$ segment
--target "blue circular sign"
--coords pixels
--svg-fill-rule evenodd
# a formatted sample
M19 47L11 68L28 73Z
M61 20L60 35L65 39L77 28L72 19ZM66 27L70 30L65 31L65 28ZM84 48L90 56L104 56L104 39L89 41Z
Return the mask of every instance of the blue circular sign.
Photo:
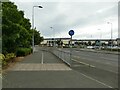
M74 34L74 30L70 30L69 33L70 36L73 36Z

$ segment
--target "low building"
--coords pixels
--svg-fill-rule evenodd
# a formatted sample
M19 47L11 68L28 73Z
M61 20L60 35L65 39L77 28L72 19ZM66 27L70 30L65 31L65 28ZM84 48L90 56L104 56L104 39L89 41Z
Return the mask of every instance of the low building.
M72 45L80 45L81 44L89 46L87 45L93 45L93 47L96 43L96 41L99 41L99 44L102 45L108 45L106 46L110 45L111 41L111 39L99 39L101 40L95 39L73 39L72 41ZM70 44L70 40L72 39L68 38L47 38L42 41L44 42L41 42L41 45L52 46L54 46L54 43L57 47L58 46L58 42L62 42L62 46L69 46ZM116 39L112 39L113 45L116 46L119 44L120 46L120 38Z
M117 41L117 45L120 46L120 38L117 38L116 41Z

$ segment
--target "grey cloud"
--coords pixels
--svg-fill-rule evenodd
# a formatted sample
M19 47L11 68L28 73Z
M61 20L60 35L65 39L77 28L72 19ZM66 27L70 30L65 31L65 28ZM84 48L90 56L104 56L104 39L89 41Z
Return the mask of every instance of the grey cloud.
M26 17L30 18L31 20L32 11L32 9L31 11L33 5L42 5L43 7L43 9L35 9L35 25L37 28L37 29L41 31L45 37L51 37L53 35L53 31L51 31L50 27L52 26L54 29L56 33L56 35L59 35L59 33L67 33L69 29L78 28L78 27L80 28L87 27L91 25L97 25L102 23L106 21L104 20L109 17L116 16L117 16L117 4L115 3L98 3L100 2L94 3L86 3L82 2L72 3L71 2L67 3L51 2L39 2L31 3L33 2L25 3L23 2L22 4L18 3L17 3L19 7L25 11ZM101 13L99 13L96 11L107 8L110 8L108 9L107 9ZM65 8L65 12L64 10ZM114 5L116 6L113 6Z

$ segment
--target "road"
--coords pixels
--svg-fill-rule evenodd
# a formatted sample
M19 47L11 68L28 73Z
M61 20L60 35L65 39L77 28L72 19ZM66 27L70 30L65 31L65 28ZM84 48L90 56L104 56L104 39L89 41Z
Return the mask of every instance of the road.
M113 54L101 53L90 51L77 49L73 49L71 50L72 52L72 68L75 70L85 74L86 75L87 75L93 78L101 81L102 82L107 83L107 84L112 86L114 87L118 87L118 56L117 54ZM61 49L64 51L70 52L70 49Z
M77 49L79 50L73 49L71 50L72 52L72 58L73 60L83 62L91 65L98 68L110 71L116 73L118 73L118 55L116 54L112 54L102 53L85 50L83 50ZM71 49L61 49L64 51L70 52L70 50Z
M116 74L114 74L108 71L107 73L106 70L98 69L90 67L88 67L88 66L74 61L72 62L74 66L70 67L67 65L61 60L53 54L49 52L42 48L36 47L36 49L35 53L28 56L24 57L22 61L18 63L14 66L11 68L9 68L7 72L3 76L3 88L114 88L111 90L113 90L118 87L117 85ZM78 52L74 51L75 52L77 53ZM76 60L81 60L79 59L78 59ZM43 62L42 60L43 57ZM74 59L76 59L75 57Z

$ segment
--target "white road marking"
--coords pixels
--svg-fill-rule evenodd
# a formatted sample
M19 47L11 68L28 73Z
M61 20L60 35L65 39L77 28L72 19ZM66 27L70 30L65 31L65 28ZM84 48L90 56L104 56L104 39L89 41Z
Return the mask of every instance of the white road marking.
M90 65L90 64L78 61L79 60L72 59L73 61L86 65L90 67L96 67L92 65Z
M82 75L89 79L90 79L99 83L107 87L112 88L113 88L113 87L102 82L93 78L82 73L79 73Z
M85 65L92 67L96 67L96 66L88 64L88 63L81 62L77 60L73 59L72 60ZM115 72L111 70L106 70L117 74L119 73L117 72ZM75 57L80 59L80 57L78 56L73 56ZM94 61L97 62L99 61ZM105 63L108 64L110 63ZM83 58L82 57L82 59L83 59Z
M79 59L87 59L88 60L88 58L85 58L77 56L72 56ZM105 62L101 62L100 60L96 60L93 62L105 63ZM107 63L105 64L114 65L112 63L106 62ZM101 58L105 59L106 58L100 57ZM89 59L89 60L93 60L94 59Z
M99 56L99 58L111 61L112 61L114 60L110 58L106 58L101 56L100 58ZM81 54L83 56L85 56L88 57L86 56L91 57L91 55ZM80 51L75 51L78 52ZM96 53L97 53L97 52L96 51ZM118 61L118 58L117 59Z

